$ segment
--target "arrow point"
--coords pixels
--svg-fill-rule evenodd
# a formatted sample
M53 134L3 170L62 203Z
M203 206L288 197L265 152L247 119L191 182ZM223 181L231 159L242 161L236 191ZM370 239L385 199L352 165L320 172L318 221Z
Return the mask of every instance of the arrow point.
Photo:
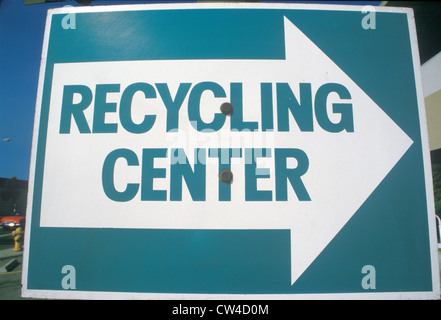
M295 55L299 53L299 49L303 47L297 43L303 39L309 39L284 15L284 30L285 50L285 60L295 61Z
M319 255L323 248L316 248L313 244L312 248L306 244L305 240L308 241L314 242L314 239L312 239L306 235L300 230L291 229L290 235L291 247L291 286L295 283L306 270L309 266L317 257Z

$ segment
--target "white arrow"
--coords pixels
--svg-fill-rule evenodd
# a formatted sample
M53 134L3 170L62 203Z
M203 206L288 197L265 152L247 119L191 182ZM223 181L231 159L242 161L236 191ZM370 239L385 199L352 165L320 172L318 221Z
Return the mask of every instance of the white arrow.
M286 55L285 60L189 60L139 61L57 64L54 70L44 174L41 226L56 227L93 227L192 229L291 229L291 284L298 279L349 220L404 154L413 142L349 77L291 22L284 18ZM118 134L79 134L73 125L71 134L59 134L60 112L64 86L74 84L86 85L94 91L96 84L116 83L121 85L121 91L134 82L167 83L173 98L180 83L197 83L210 80L221 85L226 91L227 98L214 98L208 93L202 96L201 116L209 123L223 101L228 101L230 82L243 82L243 104L244 120L261 123L260 106L260 84L266 82L273 83L273 92L275 97L275 83L288 83L298 98L299 82L311 83L313 98L320 85L332 82L342 84L350 91L353 108L354 132L331 133L324 130L315 122L313 132L301 132L294 121L290 119L290 132L230 132L229 119L220 131L211 133L195 131L188 121L188 94L179 112L179 131L166 133L166 110L160 98L146 100L142 94L133 98L133 121L141 121L146 113L158 115L152 129L144 134L135 135L125 131L119 126ZM218 171L216 158L207 163L207 201L195 202L185 192L182 202L168 201L140 201L139 195L129 202L117 203L106 197L103 191L101 174L104 159L113 149L124 148L133 150L141 161L143 148L184 148L191 164L194 148L295 148L303 150L309 158L309 169L302 179L312 201L299 201L292 189L288 195L288 201L245 201L243 159L234 159L232 166L234 177L231 202L219 202L217 197ZM122 161L115 166L115 185L123 191L127 183L141 183L141 166L128 166ZM167 190L170 182L169 159L158 159L155 167L167 169L166 177L154 181L155 190ZM270 179L260 179L259 189L274 191L274 158L257 165L270 170ZM119 123L118 114L109 112L106 116L106 123ZM91 127L93 120L93 103L84 113ZM118 103L121 93L110 93L106 101ZM338 97L330 97L330 101L338 101Z

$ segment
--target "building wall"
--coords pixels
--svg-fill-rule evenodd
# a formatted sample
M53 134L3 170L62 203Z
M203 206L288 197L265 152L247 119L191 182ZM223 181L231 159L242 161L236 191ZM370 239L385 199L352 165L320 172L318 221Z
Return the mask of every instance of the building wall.
M434 151L441 148L441 89L424 98L425 99L427 120L429 139L430 150Z
M18 190L18 194L17 201L15 208L16 210L16 214L25 215L26 211L27 197L28 186L28 182L23 180L16 180L16 186ZM4 192L7 191L7 181L10 179L0 178L0 217L5 216L12 215L14 206L13 205L13 201L4 196Z
M441 52L423 64L421 69L424 94L425 98L426 111L428 128L430 150L435 151L441 148Z

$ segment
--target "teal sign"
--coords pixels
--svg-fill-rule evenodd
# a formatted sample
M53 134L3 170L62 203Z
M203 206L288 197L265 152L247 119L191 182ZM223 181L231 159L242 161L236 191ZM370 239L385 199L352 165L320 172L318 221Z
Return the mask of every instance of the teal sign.
M53 9L48 12L36 109L23 275L23 296L46 298L182 298L235 297L284 299L318 297L439 299L439 274L433 196L427 132L415 27L411 10L374 7L268 4L167 4Z

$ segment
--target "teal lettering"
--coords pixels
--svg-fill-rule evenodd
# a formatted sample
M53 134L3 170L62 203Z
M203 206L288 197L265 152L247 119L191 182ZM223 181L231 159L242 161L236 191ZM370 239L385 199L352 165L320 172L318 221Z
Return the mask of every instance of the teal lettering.
M305 152L299 149L281 149L275 148L275 167L276 201L287 201L287 181L289 181L300 201L311 201L311 199L301 179L301 178L307 171L309 167L309 161ZM287 158L295 158L297 161L297 168L287 168Z
M242 157L242 149L237 148L233 149L229 148L223 148L221 149L213 148L209 150L209 157L218 158L219 172L226 169L231 169L231 158L236 157ZM231 185L224 183L219 179L219 201L231 201Z
M301 131L312 132L313 130L313 113L312 100L311 83L299 83L300 93L300 103L294 95L288 83L276 83L277 100L277 107L278 131L289 131L289 112L291 113Z
M277 128L278 132L290 132L291 117L301 132L312 132L314 128L314 111L318 126L329 132L334 133L345 131L349 133L354 132L354 119L350 93L346 87L337 83L327 83L320 86L313 98L311 83L299 83L299 100L294 94L289 83L276 83L275 108L273 101L273 83L260 83L261 101L261 132L274 131L274 119L276 111ZM146 133L153 127L157 116L153 114L146 114L140 123L135 123L132 117L132 105L134 96L139 92L143 93L146 99L157 99L157 90L166 110L166 132L174 132L179 130L179 113L188 94L188 118L192 126L199 132L216 132L224 126L227 117L214 109L211 122L202 119L200 111L208 108L201 104L203 94L211 94L214 98L226 98L226 94L222 86L214 82L205 81L198 83L191 89L192 83L180 83L173 98L167 83L155 83L156 87L144 82L134 83L128 86L121 94L119 110L119 117L120 123L125 130L131 133L138 134ZM65 85L63 91L59 133L63 134L70 133L72 118L76 124L80 133L91 133L91 129L86 119L84 112L90 105L93 99L92 89L82 85ZM117 133L119 123L106 123L106 114L117 112L118 106L116 102L107 102L107 93L120 93L120 84L97 84L92 115L93 119L92 128L93 133ZM243 88L243 83L233 82L230 86L230 101L234 109L230 119L231 131L257 131L259 126L258 121L244 121ZM328 108L329 97L333 95L344 101L335 102ZM333 114L340 117L338 121L331 120ZM79 102L74 103L74 99L79 96ZM226 100L219 99L219 106Z
M344 130L348 132L354 132L354 126L352 104L350 103L332 103L332 112L341 114L341 119L338 123L334 123L329 119L327 111L327 101L329 94L333 92L338 94L341 99L351 99L351 96L347 88L340 84L334 83L328 83L321 86L316 93L315 102L315 109L317 121L322 128L329 132L340 132Z
M114 183L114 173L115 165L116 161L120 158L124 158L127 162L127 166L138 166L139 162L137 156L133 151L126 149L117 149L108 154L104 162L102 172L102 184L104 192L108 198L114 201L120 202L124 202L132 200L137 193L139 188L139 184L129 183L124 191L120 191L116 190Z
M206 149L194 149L194 171L191 167L186 156L184 149L179 148L177 149L171 149L170 185L170 201L182 201L182 189L183 179L185 181L193 201L205 201L206 169L205 161L206 161Z
M271 157L271 149L245 149L245 201L272 201L272 191L267 190L263 191L261 190L257 190L257 178L270 178L269 168L257 168L256 158L261 157Z
M121 98L120 107L120 121L125 130L131 133L137 134L144 133L150 130L155 122L156 116L154 115L146 115L141 123L137 124L133 122L131 114L132 114L132 100L135 93L139 91L143 92L146 99L149 98L156 98L156 92L153 86L149 84L140 82L129 85L124 91Z
M82 85L66 85L63 89L62 105L61 109L60 130L60 134L69 134L71 129L71 119L74 119L80 133L92 133L89 127L86 119L84 115L84 110L90 106L93 97L92 92L89 87ZM74 105L73 100L75 94L81 95L81 101L75 104Z
M209 132L218 131L224 124L226 118L223 114L219 113L215 113L213 121L209 123L204 122L201 118L200 111L200 105L202 94L206 91L211 91L215 98L225 98L226 96L224 89L218 84L213 82L202 82L195 85L190 93L188 104L188 114L190 122L195 129L200 132Z
M133 151L126 149L117 149L109 153L104 162L102 172L102 184L104 192L109 199L119 202L124 202L132 200L140 189L141 191L140 201L182 201L182 196L184 180L193 201L206 201L206 163L207 149L194 149L194 161L190 164L184 149L146 148L142 151L141 184L128 182L124 190L117 190L114 183L115 179L115 164L120 159L124 159L128 166L140 166L137 156ZM287 201L288 182L292 187L299 201L312 201L302 180L309 168L309 161L305 152L299 149L291 149L275 148L274 153L275 201ZM245 201L273 201L272 190L257 190L258 179L270 178L270 168L257 167L257 158L271 158L272 149L245 149L244 163L245 179L244 183L236 182L245 187ZM207 155L211 158L218 158L219 173L225 169L231 169L231 158L242 158L242 148L210 148ZM219 201L231 201L231 185L222 181L217 177L219 181L219 190L218 197ZM169 190L155 190L154 185L154 179L165 178L170 173ZM170 169L154 167L155 159L170 157ZM298 162L295 168L288 167L287 161L290 157ZM120 171L118 177L124 177L124 172ZM167 200L168 191L170 196Z
M165 106L167 110L167 129L166 127L167 132L176 131L178 130L179 111L186 96L191 86L191 83L182 83L180 84L174 100L172 99L167 83L158 83L160 84L155 84L158 91Z
M164 190L153 190L153 178L166 178L166 170L163 168L154 168L154 158L167 158L167 149L143 149L142 170L141 201L166 201L167 197L167 192Z
M261 86L261 109L262 127L262 131L273 131L274 127L273 126L274 119L273 121L273 100L272 87L272 83L262 83Z
M258 122L243 122L243 94L242 83L230 83L230 89L231 99L230 101L234 108L233 113L231 117L231 130L243 131L244 130L255 131L258 127Z
M115 103L109 103L106 101L107 97L107 93L120 91L120 84L98 84L96 87L95 98L95 102L93 118L93 133L117 133L117 124L113 123L105 123L105 117L106 113L111 113L116 112L117 104Z

